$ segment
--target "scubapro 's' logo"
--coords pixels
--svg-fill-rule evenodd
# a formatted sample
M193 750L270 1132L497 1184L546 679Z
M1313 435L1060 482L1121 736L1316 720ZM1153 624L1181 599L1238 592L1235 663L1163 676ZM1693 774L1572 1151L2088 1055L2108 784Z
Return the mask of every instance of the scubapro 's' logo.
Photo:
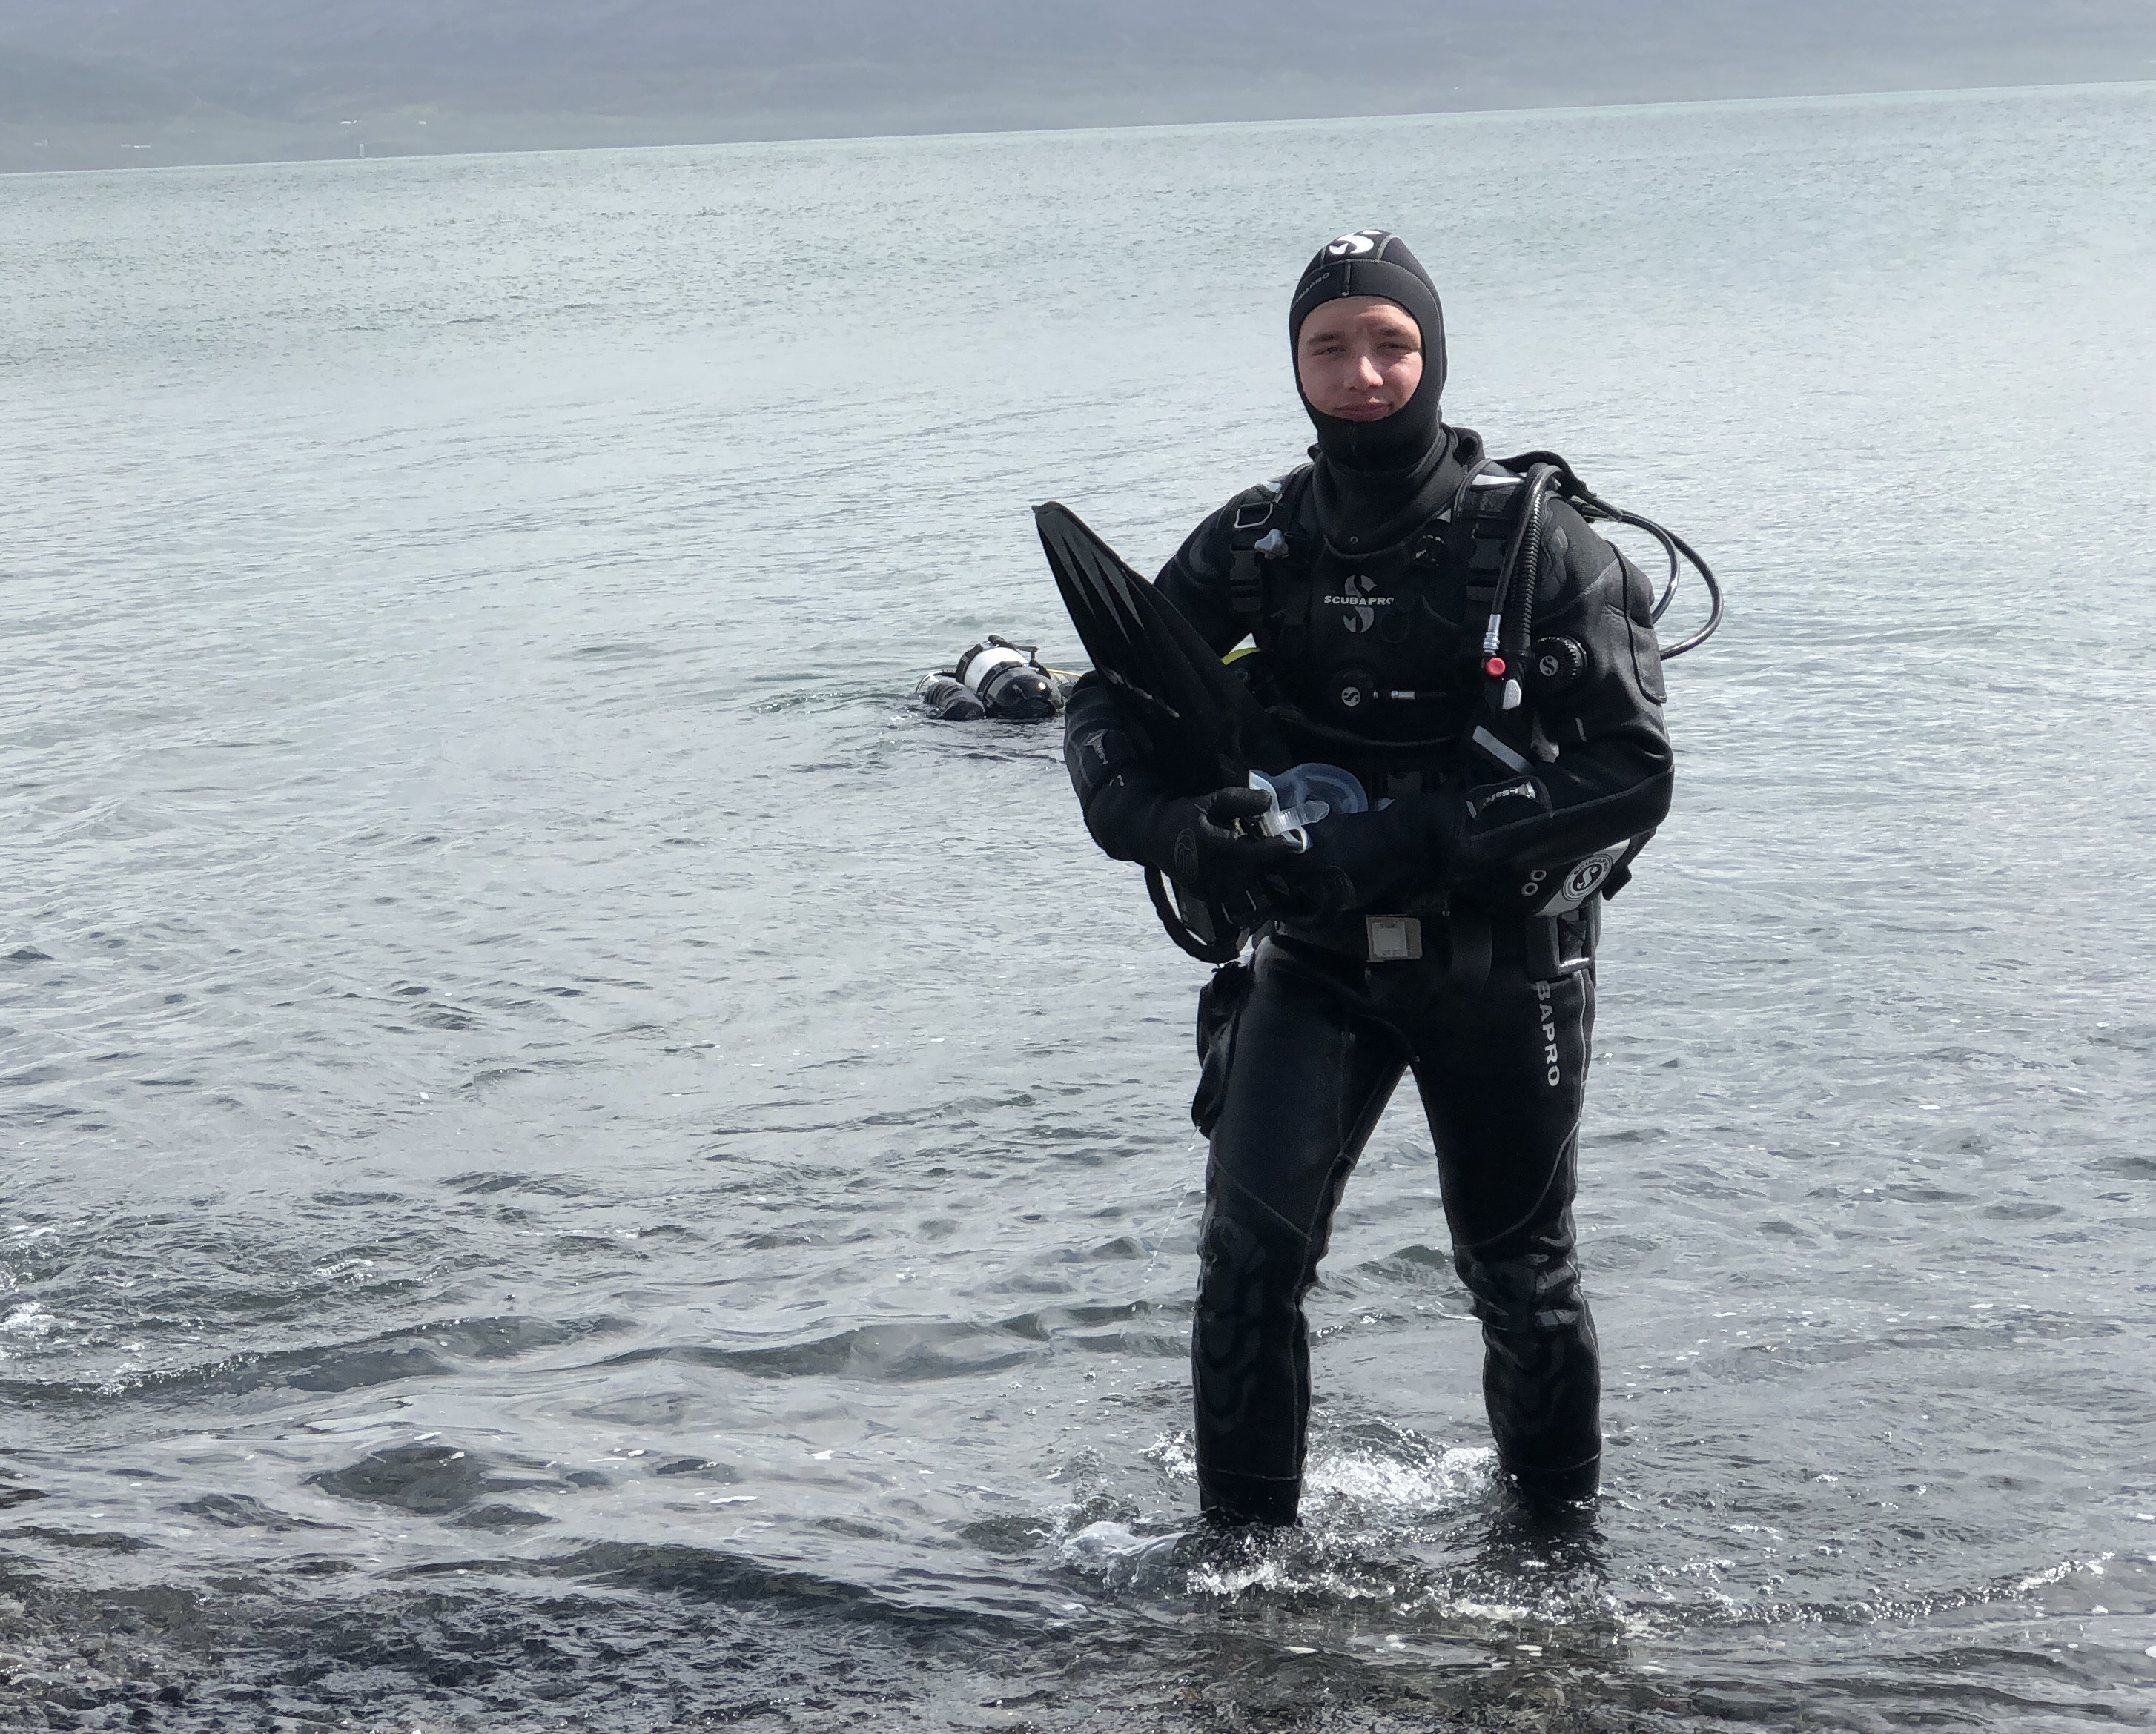
M1564 896L1574 901L1582 900L1600 885L1609 871L1613 864L1609 855L1604 854L1592 857L1577 864L1567 877L1563 887Z
M1344 579L1342 593L1326 595L1322 599L1327 605L1343 607L1347 611L1342 616L1342 625L1350 634L1369 632L1375 622L1377 608L1391 607L1395 600L1392 596L1375 596L1376 579L1364 574L1353 574Z
M1364 255L1373 253L1387 232L1373 229L1343 235L1328 244L1324 250L1330 258L1343 259Z

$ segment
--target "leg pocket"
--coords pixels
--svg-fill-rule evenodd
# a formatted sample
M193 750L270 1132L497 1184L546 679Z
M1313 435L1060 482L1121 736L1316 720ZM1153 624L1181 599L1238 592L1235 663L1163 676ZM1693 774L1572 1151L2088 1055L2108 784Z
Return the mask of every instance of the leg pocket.
M1198 1003L1195 1034L1201 1072L1191 1106L1191 1118L1201 1135L1209 1136L1224 1106L1236 1029L1252 986L1252 972L1247 963L1239 958L1219 967L1200 993Z

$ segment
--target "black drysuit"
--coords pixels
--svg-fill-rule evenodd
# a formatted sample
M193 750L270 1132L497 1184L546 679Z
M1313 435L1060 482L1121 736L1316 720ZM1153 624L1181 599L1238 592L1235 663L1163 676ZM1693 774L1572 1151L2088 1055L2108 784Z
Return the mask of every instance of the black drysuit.
M1394 792L1399 874L1357 870L1349 900L1300 898L1284 885L1250 967L1229 965L1200 999L1202 1071L1194 1116L1211 1139L1193 1350L1199 1477L1204 1508L1225 1521L1292 1521L1300 1497L1311 1392L1303 1299L1313 1285L1346 1180L1404 1070L1414 1072L1435 1143L1456 1265L1485 1333L1485 1393L1502 1469L1530 1496L1583 1498L1597 1487L1600 1444L1596 1337L1573 1254L1577 1142L1594 1008L1594 949L1601 895L1560 918L1527 912L1581 856L1649 834L1666 813L1672 779L1648 580L1558 500L1544 504L1534 631L1578 647L1578 675L1532 702L1538 740L1554 752L1519 775L1478 759L1464 744L1485 702L1452 557L1417 567L1393 548L1353 548L1321 454L1316 477L1291 483L1277 510L1307 581L1306 621L1294 631L1231 605L1236 512L1264 495L1254 490L1206 518L1161 572L1157 585L1219 653L1255 628L1277 702L1342 730L1340 664L1399 610L1414 609L1419 639L1397 634L1388 681L1416 662L1413 713L1388 723L1380 705L1360 704L1359 728L1379 747L1389 733L1424 742L1378 755L1411 772L1362 770ZM1104 787L1147 777L1113 691L1089 676L1066 710L1066 757L1095 834L1112 854L1147 859L1094 820ZM1415 482L1422 506L1466 514L1483 454L1474 434L1443 428ZM1364 916L1392 911L1419 916L1422 956L1374 962Z

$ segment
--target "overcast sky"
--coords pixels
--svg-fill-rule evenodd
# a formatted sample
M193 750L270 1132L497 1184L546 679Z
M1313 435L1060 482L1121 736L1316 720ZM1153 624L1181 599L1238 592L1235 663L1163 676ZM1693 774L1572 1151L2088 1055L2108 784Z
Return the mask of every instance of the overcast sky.
M556 115L697 117L717 136L1281 116L2156 77L2156 0L1368 0L1363 5L1244 0L793 0L750 6L731 0L0 0L0 123L131 122L189 114L292 122L363 115Z

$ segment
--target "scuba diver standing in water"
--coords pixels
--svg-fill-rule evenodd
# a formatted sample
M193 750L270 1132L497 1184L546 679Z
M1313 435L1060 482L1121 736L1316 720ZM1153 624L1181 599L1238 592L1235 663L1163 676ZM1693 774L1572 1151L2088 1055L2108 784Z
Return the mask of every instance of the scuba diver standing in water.
M1577 1147L1594 1013L1599 909L1667 811L1673 787L1652 584L1589 526L1590 517L1642 523L1593 496L1553 454L1493 463L1477 434L1440 418L1446 350L1435 285L1399 237L1367 229L1322 248L1296 285L1288 326L1299 393L1317 435L1308 464L1240 495L1201 522L1149 587L1100 550L1093 631L1067 577L1091 534L1060 505L1040 508L1044 544L1100 672L1081 680L1065 707L1065 760L1091 836L1111 857L1144 864L1163 916L1193 953L1224 964L1199 999L1201 1076L1192 1116L1210 1140L1192 1347L1198 1479L1204 1511L1219 1523L1292 1524L1301 1494L1311 1394L1305 1311L1348 1177L1404 1071L1413 1071L1433 1136L1456 1265L1485 1337L1484 1391L1502 1475L1532 1505L1583 1501L1598 1492L1601 1449L1597 1340L1573 1254ZM1172 615L1193 668L1217 682L1221 657L1249 634L1257 651L1234 666L1253 699L1249 732L1276 736L1276 777L1169 774L1158 742L1193 720L1142 666ZM1134 617L1155 627L1120 668L1103 621Z

